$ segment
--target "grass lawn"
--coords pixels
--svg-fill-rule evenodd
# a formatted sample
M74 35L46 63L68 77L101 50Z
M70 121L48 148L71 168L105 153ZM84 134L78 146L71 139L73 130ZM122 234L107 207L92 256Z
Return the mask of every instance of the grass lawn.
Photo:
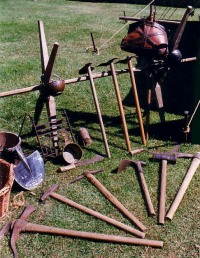
M78 167L65 173L57 173L60 164L50 161L45 162L46 176L44 182L38 187L31 191L24 191L25 202L23 206L16 208L11 205L14 197L20 190L14 186L11 195L9 212L0 221L0 228L9 221L18 218L26 205L30 204L38 208L29 218L30 222L62 228L84 231L125 236L131 235L106 223L50 198L43 203L38 202L40 197L44 191L55 183L59 184L58 193L72 200L120 221L128 225L133 226L86 178L69 186L68 181L86 170L104 169L96 177L116 198L147 227L146 239L160 240L164 242L164 247L160 249L151 247L90 241L36 233L22 233L17 242L17 249L20 257L132 257L200 257L200 193L199 189L200 177L199 168L195 174L185 195L172 221L166 221L163 226L158 224L158 210L160 175L160 167L158 162L153 162L149 153L143 152L132 158L127 150L113 84L111 76L94 80L111 155L111 158L83 167ZM122 38L126 35L128 25L118 19L121 15L144 17L148 15L149 9L144 6L124 4L95 3L78 1L50 0L1 0L0 5L0 37L1 41L0 56L0 92L7 91L39 84L41 73L40 55L38 33L38 19L43 21L49 54L55 41L60 42L53 75L63 79L77 78L79 69L87 63L91 63L95 67L94 72L107 71L110 67L98 67L99 64L104 63L115 57L122 59L126 58L128 53L121 51L119 46ZM87 128L93 141L92 145L83 149L83 155L82 160L93 157L97 152L105 156L105 150L92 96L89 81L67 84L63 93L56 98L57 107L66 109L74 134L81 127ZM0 98L0 130L18 133L25 113L32 114L39 94L38 90L30 93ZM171 150L176 142L175 131L182 135L182 128L176 127L176 121L184 122L183 115L175 113L166 113L166 126L161 126L158 113L155 109L151 114L151 122L152 128L150 138L147 143L147 148L159 152L166 152ZM145 177L156 213L156 217L149 217L136 173L132 167L128 167L120 174L115 173L122 159L136 159L145 161ZM179 159L175 165L169 164L167 168L167 185L166 210L168 210L190 164L190 159ZM132 98L132 105L124 105L124 108L132 149L137 149L143 147L140 137L136 112ZM131 87L129 74L118 75L118 79L122 100L127 99ZM0 257L13 257L9 245L10 235L0 240ZM186 143L182 141L180 145L180 152L197 153L200 149L198 144ZM100 55L93 54L90 33L94 36L96 45L100 48ZM181 19L185 9L177 9L170 19ZM157 7L158 18L165 11L165 7ZM190 19L198 22L199 8ZM128 65L116 64L116 69L125 69ZM175 126L167 133L167 125L175 122ZM163 134L168 137L157 137L159 131Z

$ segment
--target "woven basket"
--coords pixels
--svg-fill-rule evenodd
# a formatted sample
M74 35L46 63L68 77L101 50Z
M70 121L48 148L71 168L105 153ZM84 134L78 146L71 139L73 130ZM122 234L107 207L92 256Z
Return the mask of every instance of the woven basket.
M10 195L12 186L13 185L14 177L13 164L11 164L2 159L0 159L0 218L2 218L8 210L9 206Z

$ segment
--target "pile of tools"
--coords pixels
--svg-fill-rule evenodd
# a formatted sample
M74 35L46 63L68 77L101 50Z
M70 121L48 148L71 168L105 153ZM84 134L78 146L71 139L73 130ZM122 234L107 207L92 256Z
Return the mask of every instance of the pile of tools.
M32 118L28 113L24 117L20 133L18 134L10 132L0 132L0 151L1 157L14 165L14 169L15 181L22 187L27 190L32 190L42 183L45 177L45 168L44 163L45 159L61 157L66 166L59 167L58 171L62 172L103 160L105 156L95 155L93 158L80 161L82 157L82 150L74 136L66 111L62 109L61 118L56 106L56 102L55 98L62 93L66 84L87 80L89 81L95 107L98 119L107 158L110 159L111 155L95 86L94 79L108 76L112 77L116 97L120 115L127 151L133 156L138 153L145 151L151 154L152 161L161 161L159 201L158 220L158 224L164 225L166 219L172 220L175 213L179 206L192 178L200 164L200 151L194 154L182 153L178 153L178 147L175 147L171 152L163 153L155 153L144 149L132 150L123 107L117 77L121 73L129 73L133 93L142 144L145 146L148 138L148 126L150 113L151 97L152 87L149 91L148 111L146 131L145 133L134 73L136 70L132 65L132 57L129 56L123 60L119 60L114 58L105 63L98 65L98 67L109 66L110 71L93 73L93 68L91 63L87 63L84 67L79 70L80 77L68 80L53 80L52 77L53 68L59 44L55 42L49 58L43 24L42 21L38 21L40 45L42 73L40 85L10 92L1 93L0 97L8 96L28 92L35 90L39 90L40 94L36 104L34 115ZM86 170L84 173L68 182L70 184L75 182L80 179L85 178L99 190L105 197L110 202L135 226L133 227L129 226L92 209L71 200L54 192L60 187L56 184L49 188L41 197L39 201L44 201L49 197L59 201L106 222L137 237L127 237L72 230L36 224L27 222L29 215L36 210L33 206L28 205L18 219L7 223L0 232L0 240L11 230L11 247L15 258L18 257L16 246L16 241L21 232L31 232L51 234L57 235L124 244L139 245L161 248L163 247L163 241L145 239L147 227L124 206L94 175L103 171L103 169L98 170L92 171ZM166 193L167 163L175 164L178 158L190 158L192 161L178 192L168 211L165 210ZM156 212L154 208L145 178L142 166L146 164L143 160L121 160L118 168L117 173L121 173L127 166L133 166L137 172L148 212L149 216L155 216ZM24 155L21 146L21 133L24 125L28 117L31 122L31 135L37 139L40 152L37 150L28 156ZM92 141L86 128L80 128L78 134L84 146L92 144ZM115 70L115 64L122 63L127 65L127 69L121 70ZM161 94L161 90L158 82L154 82L155 92ZM46 115L44 120L42 120L42 110L46 104ZM163 105L158 105L162 112ZM192 11L189 8L188 15ZM157 96L157 100L162 99ZM163 118L163 113L159 115Z
M145 239L145 235L148 228L136 217L111 193L94 175L103 171L103 169L92 171L85 170L87 171L68 182L70 184L82 179L85 178L101 192L109 202L110 202L135 226L133 227L129 226L105 215L97 211L80 204L57 193L56 192L59 186L58 184L54 185L45 191L39 200L43 202L49 197L68 205L78 210L93 216L122 230L137 237L128 237L95 233L93 232L88 232L72 230L61 228L30 223L27 220L30 214L36 210L33 206L29 205L24 210L19 219L7 223L0 232L0 240L11 231L11 247L15 258L18 257L16 246L16 241L21 232L31 232L47 234L59 235L98 241L110 242L122 244L141 245L159 248L163 248L163 241ZM165 221L165 218L172 220L175 213L192 179L192 178L200 164L200 153L193 154L183 153L179 153L176 146L171 152L163 153L152 153L151 151L153 161L157 160L162 162L160 193L159 210L158 223L163 225ZM165 210L166 186L166 177L167 163L170 162L174 164L176 163L177 158L192 158L192 161L178 192L170 208L166 214ZM142 167L146 163L138 160L121 160L117 173L121 172L128 166L133 166L138 173L147 208L150 216L154 216L156 213L152 203L151 199L145 179Z

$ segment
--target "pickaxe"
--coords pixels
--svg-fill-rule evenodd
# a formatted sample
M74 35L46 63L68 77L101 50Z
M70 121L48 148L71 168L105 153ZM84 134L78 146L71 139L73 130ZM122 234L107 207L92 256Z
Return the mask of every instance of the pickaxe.
M7 229L5 233L5 226L3 229L3 234L2 234L0 230L0 236L5 234L9 232L10 228L12 230L11 237L11 247L13 252L14 258L18 258L18 255L16 245L16 241L19 236L21 232L31 232L51 234L56 235L60 235L69 237L73 237L85 239L92 240L117 243L123 244L142 245L154 247L159 247L159 248L163 247L163 241L143 239L111 235L88 232L72 230L42 225L31 223L30 223L26 220L30 214L36 210L34 206L28 205L30 206L27 206L22 214L19 219L15 220L13 223L7 224Z
M55 192L58 188L59 187L56 183L56 185L54 185L44 192L44 193L39 200L44 201L49 197L51 197L68 205L79 210L95 217L110 224L119 228L127 232L135 235L141 238L143 238L145 237L145 233L135 229L127 225L109 217L87 207L73 201Z
M155 211L152 203L148 189L144 175L142 167L142 165L145 165L146 163L142 161L136 160L122 160L119 165L117 173L119 173L123 171L127 166L135 166L139 176L141 184L142 189L144 194L148 209L149 214L152 216L156 215L155 214Z
M109 200L120 212L124 215L133 223L139 228L143 231L146 231L147 229L131 212L127 210L121 202L111 193L103 185L95 178L94 173L89 171L85 171L83 174L78 177L78 180L83 178L84 177L85 177ZM71 183L77 181L76 178L69 183Z

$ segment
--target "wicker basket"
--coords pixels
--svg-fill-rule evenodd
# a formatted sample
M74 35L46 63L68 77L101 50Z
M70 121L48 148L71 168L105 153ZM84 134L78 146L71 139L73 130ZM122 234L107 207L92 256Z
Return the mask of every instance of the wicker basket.
M0 159L0 218L2 218L8 210L10 197L11 189L13 184L14 178L13 164L11 164L2 159Z

